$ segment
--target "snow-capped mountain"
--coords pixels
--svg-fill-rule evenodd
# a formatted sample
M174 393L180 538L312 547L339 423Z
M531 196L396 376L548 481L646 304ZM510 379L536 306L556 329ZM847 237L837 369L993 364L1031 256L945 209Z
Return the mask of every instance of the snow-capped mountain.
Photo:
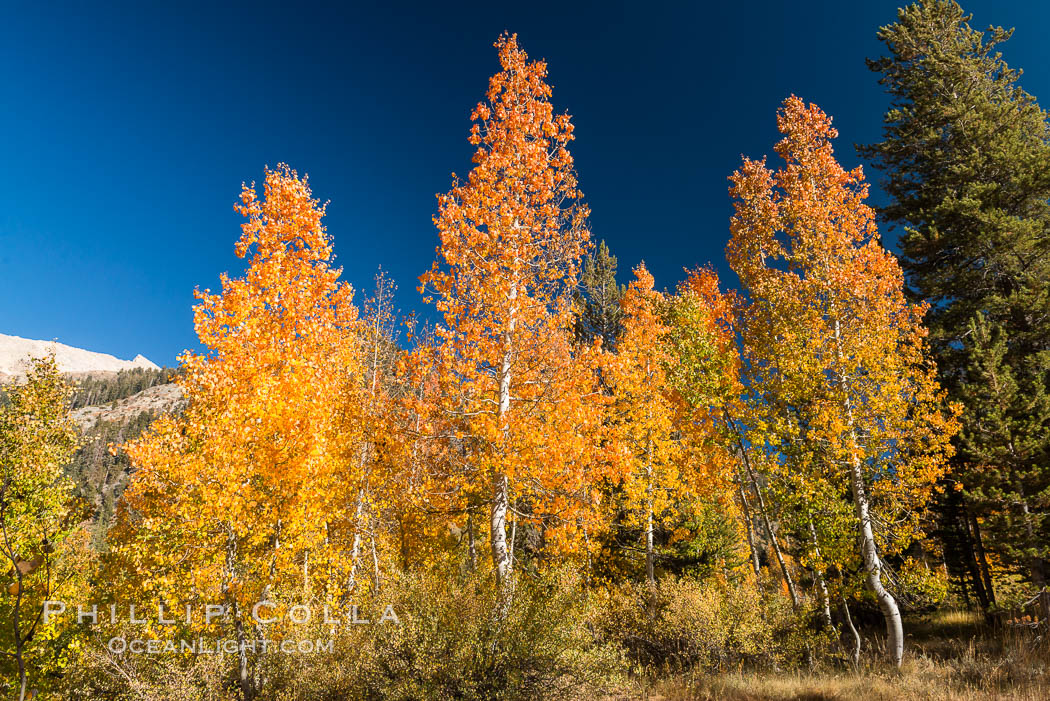
M66 373L118 372L124 370L137 368L158 369L158 366L140 354L131 360L121 360L112 355L85 350L53 341L32 340L10 335L0 334L0 375L17 376L24 374L26 360L29 356L42 357L50 353L54 354L60 371Z

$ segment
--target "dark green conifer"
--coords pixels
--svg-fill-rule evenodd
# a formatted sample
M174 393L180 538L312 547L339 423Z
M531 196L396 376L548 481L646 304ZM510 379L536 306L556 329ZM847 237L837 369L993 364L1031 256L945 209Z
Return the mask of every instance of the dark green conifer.
M611 254L607 245L603 239L594 253L588 255L584 263L581 279L581 289L577 294L577 307L578 311L576 331L577 337L581 342L590 343L595 337L600 337L606 348L614 349L617 341L622 332L623 313L619 303L624 293L624 287L616 282L617 266L617 258Z
M1047 541L1045 527L1050 509L1050 463L1050 412L1046 407L1048 367L1044 357L1050 346L1050 137L1046 114L1018 82L1021 72L1008 66L997 49L1013 32L996 26L983 33L969 26L970 17L953 0L929 0L900 9L896 23L882 28L878 34L889 54L869 63L893 99L884 121L884 140L859 148L887 177L884 186L892 201L880 213L899 230L903 263L913 295L932 304L927 320L942 379L954 400L964 403L963 427L953 478L964 487L962 510L947 521L969 525L965 543L956 552L983 553L974 533L986 522L985 547L1006 557L1005 563L1038 582L1046 581L1048 552L1034 543ZM962 568L979 572L986 562Z

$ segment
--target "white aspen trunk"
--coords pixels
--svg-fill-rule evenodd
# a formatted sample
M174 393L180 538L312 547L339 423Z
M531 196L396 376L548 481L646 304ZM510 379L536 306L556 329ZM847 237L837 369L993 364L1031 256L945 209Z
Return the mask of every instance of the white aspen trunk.
M584 587L588 588L590 585L593 568L591 545L587 528L581 523L579 524L584 538L586 555L586 569L584 573Z
M832 601L827 592L827 583L824 579L824 573L818 569L813 570L814 577L817 581L817 591L820 592L820 602L823 609L824 621L824 625L829 629L834 629L835 625L832 621ZM817 541L817 530L810 521L810 537L813 541L813 551L819 561L820 558L820 545Z
M814 568L814 574L822 605L822 612L825 626L829 629L834 629L831 612L829 593L827 585L823 573L820 569ZM816 532L812 519L809 523L809 530L811 539L814 549L814 553L819 561L821 554Z
M646 471L647 483L646 487L647 501L647 520L645 534L646 560L646 574L649 587L651 591L655 589L655 582L654 521L654 507L653 444L652 437L648 435L646 441ZM651 381L652 375L650 360L646 358L646 377ZM648 426L652 426L652 417L651 408L647 407L646 416Z
M379 563L376 539L373 531L371 538L371 547L373 563L373 571L375 590L378 592L381 585L381 573Z
M839 381L844 393L845 408L851 443L850 469L851 487L858 527L859 545L868 586L875 595L886 622L887 636L887 653L896 668L900 668L902 662L904 641L902 620L898 605L891 593L882 585L881 576L882 565L874 535L862 463L857 452L859 448L855 427L851 401L845 387L845 381L839 367ZM834 323L836 346L840 363L842 359L840 325L837 317Z
M647 580L650 588L655 587L654 562L654 522L652 509L650 505L648 512L648 518L645 536L646 542L646 570Z
M476 546L472 511L468 511L468 518L467 522L469 554L470 570L472 573L476 571L477 563L477 551Z
M223 592L227 610L234 616L234 625L238 647L238 683L242 701L251 701L255 696L247 653L246 640L247 638L234 595L230 590L228 582L235 580L237 575L237 543L232 524L227 524L226 553L226 571L227 583L223 583Z
M825 580L823 574L818 571L816 575L817 584L821 599L823 609L822 614L825 627L829 629L834 629L830 604L829 591Z
M511 568L514 564L517 525L516 502L515 503L515 509L511 509L510 514L511 520L511 524L509 542L509 551L508 558Z
M845 621L853 637L854 643L853 649L850 652L850 659L854 669L859 668L860 655L862 644L862 639L853 622L846 599L843 596L843 611Z
M352 593L356 587L359 561L361 556L362 534L364 527L366 491L370 470L369 457L373 442L366 436L360 448L359 459L359 468L362 485L358 490L355 509L354 534L352 542L350 570L348 581L348 592ZM385 287L379 287L376 293L376 306L373 323L372 354L369 385L369 413L375 412L378 384L378 376L381 324ZM379 568L373 530L372 535L372 550L375 572L375 578L377 589L379 581Z
M894 598L881 582L881 563L873 533L868 501L859 460L855 455L852 460L852 482L855 510L859 525L860 544L868 586L874 593L886 621L887 635L887 652L895 667L899 669L902 661L904 640L901 614Z
M505 584L511 571L506 530L506 521L508 506L508 500L509 484L506 475L501 473L494 478L492 502L490 517L490 526L492 531L491 546L493 562L499 583Z
M741 503L742 514L745 525L747 540L751 557L751 563L757 584L761 574L759 554L757 550L755 534L751 514L750 505L744 489L743 482L738 473L737 479L738 493Z
M357 569L360 556L361 542L361 525L363 517L364 501L364 489L358 491L355 519L355 528L351 551L351 556L350 571L348 579L348 593L353 593L356 587L357 579Z
M509 505L509 482L505 472L498 470L493 479L490 521L492 558L498 581L505 587L512 570L507 541L506 527L507 513ZM505 436L509 433L508 416L511 404L511 350L516 320L515 320L517 289L516 285L512 285L509 295L510 307L510 316L507 329L504 333L504 346L499 375L499 423Z

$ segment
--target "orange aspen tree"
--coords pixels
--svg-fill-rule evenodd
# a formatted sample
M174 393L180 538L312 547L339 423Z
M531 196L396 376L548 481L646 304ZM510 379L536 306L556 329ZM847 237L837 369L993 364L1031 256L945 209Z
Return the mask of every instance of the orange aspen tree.
M386 447L388 459L395 467L392 483L396 485L398 498L388 504L391 521L395 524L399 565L404 572L419 564L426 565L449 555L440 542L440 535L447 533L451 525L450 514L457 514L463 507L463 495L456 477L462 452L456 443L454 425L442 410L442 398L448 396L441 383L440 369L437 365L436 339L432 326L416 329L417 321L409 318L407 338L415 345L412 350L400 356L396 367L398 392L394 406L394 417L399 430L388 434Z
M198 291L193 319L204 353L184 352L179 382L189 403L183 414L158 419L143 437L125 446L136 472L119 504L118 521L113 535L115 559L140 602L143 591L175 611L186 605L222 604L225 609L220 625L231 627L242 644L251 636L249 613L257 602L289 603L290 597L310 591L311 562L327 564L313 569L336 574L316 590L340 593L346 573L348 544L356 534L352 499L361 481L356 473L361 442L362 362L357 339L358 316L349 286L339 281L340 270L331 267L332 243L322 223L325 208L312 198L307 181L284 165L267 172L262 200L253 187L244 186L237 210L246 218L236 249L238 257L251 257L243 278L222 277L222 294ZM241 695L249 699L256 691L251 659L242 645L238 661Z
M554 115L545 61L530 61L514 35L502 35L496 44L502 69L490 79L486 98L473 109L470 143L475 146L474 167L465 182L455 177L451 191L439 197L439 213L433 218L440 235L439 259L421 279L422 287L444 315L444 324L437 329L437 362L442 378L441 410L456 421L456 441L469 460L459 476L467 490L488 500L490 549L496 576L506 584L513 566L507 535L509 515L541 525L549 546L570 548L578 513L590 500L591 433L599 422L597 405L589 397L595 379L587 351L573 349L571 293L577 281L581 258L590 243L586 215L568 147L574 132L568 115Z
M873 211L863 203L868 191L860 168L846 172L834 158L831 142L838 134L820 108L790 96L778 114L778 127L784 137L775 148L786 164L774 173L763 162L746 159L731 179L735 208L726 255L747 293L742 332L753 390L764 414L756 427L768 445L785 457L769 464L792 470L801 490L808 479L813 484L811 510L819 513L825 506L818 498L849 499L853 506L852 524L867 585L875 595L886 620L889 658L899 668L903 651L903 632L898 604L884 582L884 555L901 551L918 533L918 519L950 452L949 440L957 429L954 415L943 410L944 394L936 382L921 320L926 307L907 303L897 259L880 244Z
M665 297L654 289L654 278L642 264L634 269L635 278L629 285L621 301L623 312L623 332L617 344L617 353L609 357L606 378L613 388L612 424L623 462L623 488L628 514L628 524L642 530L645 555L646 579L650 586L655 585L655 532L674 511L676 500L684 489L681 459L681 445L675 435L675 408L669 395L666 370L672 360L667 342L668 328L663 319Z

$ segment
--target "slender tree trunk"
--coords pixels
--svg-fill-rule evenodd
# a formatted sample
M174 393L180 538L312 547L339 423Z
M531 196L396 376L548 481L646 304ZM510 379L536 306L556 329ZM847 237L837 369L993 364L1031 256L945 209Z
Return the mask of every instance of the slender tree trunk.
M490 519L492 559L498 580L502 586L507 586L512 569L507 542L506 525L509 502L509 482L505 472L500 470L494 475L492 487L492 501ZM516 320L515 316L517 292L517 286L512 284L509 297L511 311L503 341L503 355L499 372L499 398L498 413L499 425L505 436L509 433L509 412L511 405L512 360L511 355Z
M11 563L17 589L13 604L12 629L15 646L15 656L19 679L20 689L19 701L24 701L26 692L27 680L24 659L24 645L26 641L21 632L21 605L24 594L23 579L23 574L18 565L19 559L10 541L7 528L8 518L7 508L9 487L12 479L8 477L4 481L3 487L0 493L0 526L3 536L4 554Z
M365 511L371 467L371 454L375 448L367 437L362 443L359 454L359 470L363 485L359 487L356 501L354 533L351 551L351 559L348 591L352 592L356 588L358 564L361 556L362 536L366 516ZM369 383L369 403L368 412L370 420L374 421L377 407L381 328L386 298L386 287L381 278L377 285L375 300L376 307L372 324L372 354ZM380 580L378 558L375 540L374 527L369 527L373 560L375 584L378 590Z
M234 626L238 648L238 683L241 694L242 701L250 701L255 698L255 693L246 646L246 634L241 619L235 596L226 583L223 586L227 610L234 618ZM226 566L228 581L236 579L237 565L237 543L235 533L232 526L228 526L226 549Z
M348 593L353 593L356 588L357 580L357 570L360 557L361 541L361 534L364 512L364 490L360 489L358 493L355 512L355 519L354 534L352 542L351 554L350 571L348 579Z
M899 669L902 661L904 641L902 620L899 608L893 596L883 585L881 579L882 564L878 553L873 531L869 507L860 460L855 454L851 460L851 481L855 511L858 522L859 537L867 584L875 595L886 622L887 636L887 652L895 667Z
M506 587L508 577L511 571L511 565L507 540L506 525L509 497L509 484L507 476L501 472L496 475L493 482L492 502L490 514L491 548L492 557L497 579L501 586Z
M1032 516L1024 488L1019 479L1014 486L1019 496L1023 522L1027 538L1026 545L1030 548L1035 548L1039 546L1038 539L1035 533ZM1037 556L1027 558L1030 575L1035 585L1041 589L1046 585L1046 578L1043 566L1043 559ZM1013 451L1012 439L1011 441L1011 451Z
M579 526L583 535L584 539L586 555L586 569L584 573L584 588L589 589L591 581L591 577L593 569L591 543L587 529L581 520Z
M515 560L515 551L517 528L517 504L515 500L515 506L510 510L511 524L509 542L509 550L508 557L511 567L513 567Z
M845 623L852 635L854 641L854 645L850 655L850 659L854 669L859 668L860 655L861 651L862 641L861 637L852 620L848 604L844 596L842 602Z
M18 559L15 555L9 559L14 563L14 571L16 575L17 593L15 598L12 622L15 646L15 652L20 688L19 701L25 701L27 678L24 656L24 647L25 641L21 632L21 604L24 593L24 589L22 585L22 574L18 567Z
M255 698L254 687L250 673L246 645L246 636L245 631L235 604L234 605L235 625L236 635L239 651L239 683L243 701L250 701Z
M491 543L492 558L498 581L505 586L511 571L511 566L507 541L506 524L508 507L509 485L507 476L502 473L498 473L493 481L492 503L490 515Z
M751 514L750 507L744 488L742 479L738 473L737 478L738 494L741 504L741 509L744 522L752 567L757 583L761 575L759 554L757 548L753 522Z
M476 571L477 565L477 554L473 518L473 511L468 511L467 529L468 531L468 547L470 570L472 573Z
M372 519L370 527L370 536L371 550L373 565L374 590L378 592L381 586L381 572L378 554L378 549L376 537L376 523Z
M851 449L850 462L850 478L852 494L858 526L859 544L868 586L875 595L886 622L887 636L887 652L895 667L899 669L902 661L904 641L902 619L897 602L881 581L882 565L875 540L862 463L858 454L859 448L850 396L842 370L842 358L840 326L837 317L834 323L836 347L840 366L837 371L839 383L843 393Z
M755 492L763 525L772 547L781 572L787 586L794 610L800 607L800 599L793 579L788 568L771 522L756 474L751 464L739 430L734 421L727 416L729 423L736 434L742 460L745 466L750 483Z
M646 468L647 476L647 499L646 503L647 511L647 518L645 532L646 572L647 582L651 591L655 588L655 561L654 538L653 487L653 481L652 452L650 443L646 450L647 460Z
M831 612L829 592L822 570L817 566L814 570L814 577L816 582L822 605L822 611L824 624L827 629L832 630L834 629ZM821 559L821 553L814 524L810 519L809 526L809 531L815 554L818 561Z
M960 514L953 520L956 529L960 531L964 544L966 567L970 574L975 597L981 610L987 612L989 608L990 600L985 584L976 547L976 540L971 526L970 519L965 507L960 507ZM962 584L964 596L969 608L969 589L964 576Z
M654 558L654 520L651 504L647 516L647 524L645 533L646 555L646 575L648 584L650 588L655 587Z
M23 655L22 644L18 642L16 654L18 671L20 683L20 693L19 697L20 701L25 701L26 695L27 679Z
M988 601L991 605L995 605L996 601L996 597L988 563L978 520L975 515L968 515L969 522L973 532L973 536L979 570L987 596Z

